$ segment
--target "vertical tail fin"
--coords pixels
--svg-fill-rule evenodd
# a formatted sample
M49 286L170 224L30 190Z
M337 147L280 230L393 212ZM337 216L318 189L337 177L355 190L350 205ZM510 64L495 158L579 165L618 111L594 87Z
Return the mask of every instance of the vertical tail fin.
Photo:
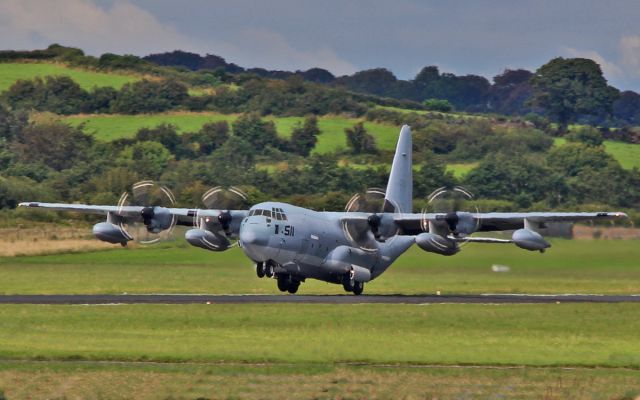
M399 212L408 213L412 213L412 145L411 130L408 125L404 125L401 129L394 157L386 192L385 201L385 211L389 212L393 212L395 207L399 207Z

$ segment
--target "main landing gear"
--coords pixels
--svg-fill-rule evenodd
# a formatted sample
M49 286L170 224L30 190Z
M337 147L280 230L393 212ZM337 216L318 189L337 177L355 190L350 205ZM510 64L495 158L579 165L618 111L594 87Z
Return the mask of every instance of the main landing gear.
M275 268L278 265L272 260L268 260L265 262L258 262L256 265L256 275L260 278L266 277L271 278L275 276L277 279L277 285L279 290L283 292L287 292L292 294L296 293L300 285L301 281L294 278L288 274L279 274L276 277Z
M347 273L349 274L344 275L342 284L345 291L354 293L356 295L362 295L364 288L364 283L356 281L352 273Z
M276 265L274 261L270 260L269 260L265 262L258 262L256 265L256 273L259 279L260 278L266 277L270 278L274 276L275 274L275 267Z
M288 292L291 294L295 294L298 290L300 282L289 275L279 275L277 278L277 283L278 289L282 292Z

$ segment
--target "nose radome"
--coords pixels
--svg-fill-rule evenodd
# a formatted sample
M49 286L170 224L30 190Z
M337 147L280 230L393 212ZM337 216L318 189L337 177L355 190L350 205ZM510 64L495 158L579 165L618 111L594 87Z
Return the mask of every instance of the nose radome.
M268 238L265 232L259 232L256 228L250 227L246 227L240 231L240 240L243 246L265 246L268 242Z

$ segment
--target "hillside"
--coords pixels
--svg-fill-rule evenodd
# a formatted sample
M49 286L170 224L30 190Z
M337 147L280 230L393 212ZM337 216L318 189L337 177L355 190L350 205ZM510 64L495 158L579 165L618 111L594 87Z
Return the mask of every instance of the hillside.
M140 128L152 128L161 124L170 124L175 126L178 132L196 132L206 123L224 121L231 123L237 119L237 114L230 115L211 112L192 113L186 112L173 112L167 113L136 115L72 115L54 119L76 126L83 126L86 132L93 134L98 140L107 141L124 138L132 138ZM323 116L318 119L318 126L321 132L314 150L315 153L324 154L346 148L347 144L344 130L362 121L366 129L375 138L378 149L390 151L394 150L399 127L392 125L365 121L361 118L352 118L337 116ZM616 159L624 169L640 168L640 144L631 144L605 140L604 144L606 151ZM303 117L271 117L264 118L275 122L278 134L284 138L288 138L296 125L303 122ZM450 169L460 178L478 164L470 163L452 163ZM453 113L454 118L483 118L477 116ZM565 139L557 138L554 143L559 146L565 143ZM393 110L407 113L413 111L392 108Z
M142 77L132 74L128 75L124 74L99 72L76 68L73 68L63 64L43 62L30 62L28 63L0 63L0 92L6 90L18 80L30 80L37 77L54 76L69 76L83 88L88 90L94 87L112 87L119 90L124 84L136 81Z
M540 114L523 117L429 109L426 105L355 93L328 85L309 82L296 75L283 79L264 78L248 72L191 71L155 66L131 56L106 55L97 59L75 53L71 56L23 63L19 59L0 64L0 116L0 208L12 208L25 197L59 201L113 202L126 186L139 179L157 179L176 189L181 204L196 204L202 191L211 186L243 186L256 200L274 198L318 209L341 209L351 195L368 187L384 187L400 125L407 123L414 128L415 195L421 208L429 193L440 186L465 185L483 202L482 210L589 209L615 208L630 211L640 208L640 172L640 145L613 140L637 141L640 131L636 128L596 128L583 124L570 124L567 130ZM28 79L50 75L69 78L33 82Z

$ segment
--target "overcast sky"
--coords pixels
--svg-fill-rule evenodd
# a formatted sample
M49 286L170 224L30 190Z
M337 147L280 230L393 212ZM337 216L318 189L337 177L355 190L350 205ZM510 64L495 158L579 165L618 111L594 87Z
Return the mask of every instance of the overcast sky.
M443 71L459 74L475 73L491 78L506 68L525 68L533 70L555 56L592 58L600 63L608 80L618 88L640 91L640 0L589 1L585 0L490 1L472 0L449 1L403 0L386 1L300 0L173 0L0 0L0 49L25 49L42 48L53 42L81 48L93 55L109 52L143 55L177 49L216 54L242 66L292 70L323 67L338 75L376 67L386 67L403 79L411 79L424 65L437 65Z

